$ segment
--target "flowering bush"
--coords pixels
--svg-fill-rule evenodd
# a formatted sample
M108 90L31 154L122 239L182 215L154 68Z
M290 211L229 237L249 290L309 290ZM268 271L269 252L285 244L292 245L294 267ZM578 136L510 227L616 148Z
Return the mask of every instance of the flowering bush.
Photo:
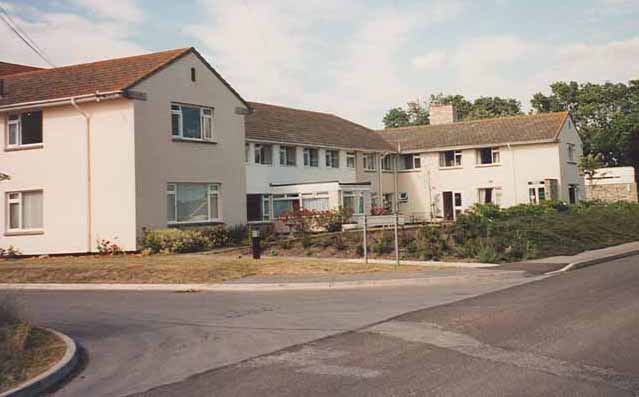
M14 258L19 256L22 255L21 251L17 248L11 245L7 249L1 248L0 249L0 258Z
M143 248L150 253L182 253L200 251L209 248L209 243L207 237L201 232L197 230L167 229L155 229L147 232L144 236L142 243Z
M388 209L383 207L383 206L380 206L376 207L372 207L371 210L371 215L375 216L386 215L390 215L391 213L392 212Z
M352 210L344 208L340 208L336 210L328 210L322 211L303 208L284 213L281 218L284 223L292 228L293 231L303 235L315 230L324 230L330 232L340 231L342 224L346 222L352 215Z
M97 246L99 254L104 255L119 255L124 253L120 246L116 242L104 239L97 239Z

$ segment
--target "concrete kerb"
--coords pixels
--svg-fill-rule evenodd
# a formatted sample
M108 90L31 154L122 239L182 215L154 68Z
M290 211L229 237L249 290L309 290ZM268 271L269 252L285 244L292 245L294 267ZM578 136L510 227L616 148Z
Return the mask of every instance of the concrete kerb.
M440 285L455 282L474 282L479 281L487 275L455 275L451 276L427 277L399 279L332 281L276 283L248 283L226 284L87 284L40 284L36 283L12 284L0 284L0 289L9 290L52 290L75 291L95 290L126 291L155 291L188 292L204 291L219 292L266 291L299 290L328 290L379 287L415 286L428 285ZM519 275L521 271L504 272L494 273L506 277L513 275Z
M0 393L0 397L26 397L39 396L43 395L44 391L63 380L73 371L77 364L79 359L78 349L76 343L68 336L57 331L47 328L46 330L61 339L66 344L66 352L62 359L52 367L43 373L28 381L10 390Z
M632 250L627 252L611 255L590 259L572 262L568 264L562 268L558 270L546 273L546 275L551 275L563 273L568 271L575 270L599 264L606 262L624 258L632 256L639 255L639 250Z

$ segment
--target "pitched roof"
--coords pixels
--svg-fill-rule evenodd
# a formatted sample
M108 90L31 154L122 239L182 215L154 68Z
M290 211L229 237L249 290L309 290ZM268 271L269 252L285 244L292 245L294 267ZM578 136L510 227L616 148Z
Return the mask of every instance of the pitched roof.
M193 47L171 50L135 56L69 66L31 71L2 77L7 94L4 98L0 98L0 106L13 105L27 102L66 98L74 96L104 92L126 90L178 59L189 53L194 53L245 105L246 103L239 95L208 63Z
M568 112L558 112L521 116L507 117L437 125L403 127L378 131L384 139L395 147L399 143L402 151L423 150L428 150L474 146L536 142L555 141L560 130L569 116Z
M37 70L43 70L37 67L25 65L11 63L5 62L0 61L0 77L14 74Z
M250 102L253 113L245 117L246 139L251 140L274 142L282 142L303 145L311 145L341 148L381 150L391 150L389 144L375 131L332 114L297 109L261 103Z

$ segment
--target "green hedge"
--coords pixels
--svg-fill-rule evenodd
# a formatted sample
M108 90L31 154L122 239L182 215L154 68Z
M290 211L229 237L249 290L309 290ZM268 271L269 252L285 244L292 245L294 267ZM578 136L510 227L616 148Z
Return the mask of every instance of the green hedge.
M222 225L208 228L188 229L169 228L167 229L156 229L146 232L142 240L142 247L144 251L152 254L163 253L186 253L242 245L248 243L248 229L244 226L237 226L226 228Z

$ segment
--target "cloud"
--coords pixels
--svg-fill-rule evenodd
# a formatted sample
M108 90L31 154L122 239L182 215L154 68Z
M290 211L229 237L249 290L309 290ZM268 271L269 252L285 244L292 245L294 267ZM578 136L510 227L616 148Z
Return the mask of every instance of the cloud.
M117 14L113 14L107 19L97 19L79 14L67 12L44 12L29 6L24 6L14 3L2 3L12 13L13 19L38 45L56 65L64 65L138 54L146 52L145 49L131 40L133 29L130 25L130 20L124 21L115 19ZM0 24L0 34L3 38L2 58L11 62L43 66L48 66L3 24ZM108 3L113 7L113 0ZM106 14L100 14L106 18Z
M411 62L414 68L421 71L438 69L446 65L449 59L446 51L442 50L436 50L426 54L417 56L413 58Z
M66 0L70 3L88 11L91 16L99 18L109 19L126 22L140 23L144 18L144 14L137 1L133 0Z

